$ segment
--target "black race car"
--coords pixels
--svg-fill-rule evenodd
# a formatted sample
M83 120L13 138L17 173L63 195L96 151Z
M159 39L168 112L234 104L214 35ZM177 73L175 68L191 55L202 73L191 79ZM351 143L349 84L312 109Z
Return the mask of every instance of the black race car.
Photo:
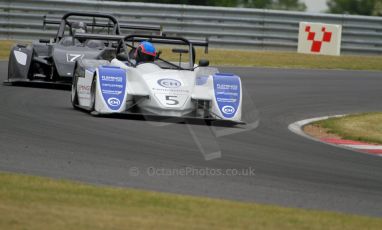
M22 44L18 44L13 47L10 53L8 71L8 78L4 83L9 85L22 84L41 84L70 86L76 61L85 58L110 60L115 53L116 42L85 39L78 39L73 36L77 33L86 33L112 35L121 35L121 29L143 31L161 33L161 28L153 26L127 25L121 25L114 16L105 14L72 12L66 14L59 20L49 20L44 16L43 23L44 27L48 24L59 25L58 31L56 35L53 39L41 39L28 45Z

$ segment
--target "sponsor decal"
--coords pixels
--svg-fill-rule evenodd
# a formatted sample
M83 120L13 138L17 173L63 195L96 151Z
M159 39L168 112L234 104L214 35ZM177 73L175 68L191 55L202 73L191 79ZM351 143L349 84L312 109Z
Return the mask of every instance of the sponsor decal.
M99 66L99 82L101 90L102 96L108 107L113 111L117 111L121 108L122 104L121 102L124 100L126 89L126 70L116 67L108 66Z
M16 59L16 60L20 65L24 65L25 66L27 62L27 54L23 52L15 50L14 51L14 55Z
M230 114L234 114L236 111L234 107L229 105L222 107L223 114L224 113L229 115Z
M162 93L166 93L181 94L189 94L190 92L189 90L185 89L169 89L159 88L153 87L152 90L155 91Z
M117 98L109 98L107 102L109 102L107 103L113 106L119 106L121 103L119 99Z
M241 95L240 88L240 79L238 76L231 74L215 74L213 77L215 96L216 101L219 109L224 117L225 118L233 118L237 111L240 104L240 99Z
M90 93L91 86L85 85L78 85L77 87L79 91L79 92L84 93Z
M68 53L66 54L67 62L74 62L78 59L82 59L84 55L85 54L72 54Z
M182 85L180 81L173 79L161 79L156 82L161 86L165 88L178 88Z

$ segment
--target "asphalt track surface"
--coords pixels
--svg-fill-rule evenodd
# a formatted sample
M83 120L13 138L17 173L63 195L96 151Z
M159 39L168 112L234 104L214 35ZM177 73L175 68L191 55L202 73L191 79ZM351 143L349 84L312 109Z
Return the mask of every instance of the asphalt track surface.
M19 87L0 86L0 170L59 178L71 179L95 184L128 187L175 193L305 208L336 211L382 217L382 158L357 153L305 139L288 131L288 125L295 121L318 116L382 110L382 72L266 69L260 68L228 68L227 71L236 73L242 77L244 84L260 112L261 123L257 129L223 137L217 139L222 152L222 158L208 161L204 159L185 124L175 124L164 126L157 126L145 121L93 117L86 113L73 110L70 103L70 95L68 91ZM203 175L153 176L146 171L151 167L162 169L184 169L189 166L198 169L245 169L250 167L255 170L255 176L221 176ZM7 63L1 62L0 66L2 82L6 77ZM140 172L137 177L136 169Z

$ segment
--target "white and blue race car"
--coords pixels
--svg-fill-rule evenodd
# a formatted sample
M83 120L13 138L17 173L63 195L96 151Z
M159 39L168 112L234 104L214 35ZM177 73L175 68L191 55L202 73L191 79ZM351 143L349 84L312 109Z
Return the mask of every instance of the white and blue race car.
M215 68L209 67L208 60L201 60L195 65L195 46L204 46L207 53L208 47L208 42L193 42L180 37L175 37L144 35L131 35L122 38L80 34L78 36L94 39L120 39L119 47L116 48L116 57L109 60L83 59L76 63L72 87L72 103L74 107L84 109L95 115L120 114L135 114L171 118L184 118L201 119L211 121L217 121L222 120L240 124L242 115L242 85L240 77L234 74L221 73ZM133 56L142 41L147 41L163 49L156 53L154 61L137 63Z

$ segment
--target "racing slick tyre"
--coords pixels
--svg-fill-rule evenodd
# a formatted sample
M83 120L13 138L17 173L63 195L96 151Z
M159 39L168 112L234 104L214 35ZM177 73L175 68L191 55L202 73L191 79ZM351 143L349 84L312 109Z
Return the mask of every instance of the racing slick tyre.
M90 110L91 112L95 111L96 99L96 84L97 80L96 82L97 77L98 76L94 75L93 80L91 85L90 98L91 96L90 101Z
M11 61L9 61L8 64L8 69L7 80L3 82L3 85L12 86L13 84L10 80L10 73L9 68L10 70Z
M78 103L77 85L76 79L73 79L73 81L74 81L72 85L71 98L71 102L74 109L77 109Z

